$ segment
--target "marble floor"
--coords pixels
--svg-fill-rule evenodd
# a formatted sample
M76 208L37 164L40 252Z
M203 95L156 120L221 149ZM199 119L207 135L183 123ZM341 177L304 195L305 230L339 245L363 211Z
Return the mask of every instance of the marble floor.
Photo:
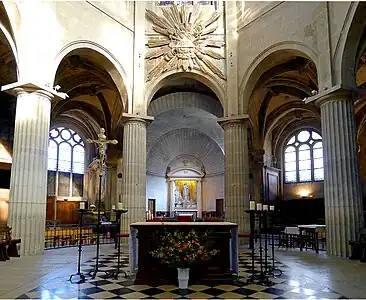
M243 249L240 253L239 272L239 279L236 284L215 286L193 285L183 292L173 285L159 286L152 286L134 285L132 278L125 278L121 276L117 280L105 278L102 272L93 281L88 277L86 282L81 284L73 284L68 281L70 274L76 273L77 253L77 248L66 248L46 251L44 255L20 258L13 258L9 261L0 263L0 298L5 299L126 299L145 298L149 299L160 298L170 299L175 298L208 299L237 298L278 299L331 299L366 298L366 264L355 261L330 257L323 253L317 255L313 252L286 251L276 250L276 264L283 271L282 275L276 278L271 278L271 284L267 286L245 283L250 273L250 256L247 250ZM116 264L116 255L112 245L102 245L100 270L113 270ZM93 269L95 252L95 246L84 247L82 270L86 272ZM128 262L127 249L124 249L121 261L122 268L127 270Z

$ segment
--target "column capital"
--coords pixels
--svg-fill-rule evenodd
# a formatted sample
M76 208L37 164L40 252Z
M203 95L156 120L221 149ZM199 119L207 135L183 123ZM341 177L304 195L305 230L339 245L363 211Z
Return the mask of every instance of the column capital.
M12 95L17 96L21 94L28 93L36 93L41 95L49 99L50 100L54 99L59 100L64 100L69 96L65 93L59 92L58 91L43 84L37 84L33 83L26 81L28 82L17 82L3 86L2 85L1 91L6 92Z
M358 98L357 97L358 94L361 94L361 90L359 89L352 88L346 87L342 85L336 85L331 88L323 91L311 97L307 98L304 99L305 104L312 103L313 103L319 107L326 103L330 101L345 101L350 100L348 101L353 101Z
M249 115L248 114L244 114L242 115L238 115L227 117L219 118L217 121L220 126L225 130L227 128L234 126L244 126L251 127L252 125L252 120L251 120Z
M134 114L123 113L122 115L122 119L121 120L122 124L133 123L131 122L141 123L145 124L147 127L154 119L154 117Z

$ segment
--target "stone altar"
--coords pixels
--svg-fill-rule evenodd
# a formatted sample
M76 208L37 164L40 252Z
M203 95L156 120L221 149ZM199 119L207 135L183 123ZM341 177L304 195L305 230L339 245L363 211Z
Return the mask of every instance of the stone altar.
M190 272L190 284L231 284L236 278L235 274L238 272L238 237L237 224L228 222L139 222L130 224L129 252L130 272L136 274L135 284L157 285L166 284L176 284L177 276L175 268L162 264L151 256L150 252L159 244L159 241L153 233L160 229L185 229L189 230L194 229L198 232L204 232L211 229L209 237L210 244L220 252L209 261L203 264L193 265Z

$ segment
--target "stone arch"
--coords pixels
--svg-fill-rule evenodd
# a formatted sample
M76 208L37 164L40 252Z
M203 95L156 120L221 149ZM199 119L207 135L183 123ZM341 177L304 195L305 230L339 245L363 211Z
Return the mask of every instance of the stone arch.
M50 82L54 83L56 78L56 74L59 66L62 60L72 53L79 50L86 49L96 52L104 58L105 68L111 77L115 84L118 91L123 102L124 110L127 111L127 106L132 96L132 88L130 84L130 81L123 67L110 51L102 46L94 42L86 40L78 40L70 43L64 46L59 52L56 56L54 60L54 65L51 69L52 74L50 74Z
M276 64L270 64L271 58L278 54L295 54L309 59L314 62L318 72L318 74L321 70L318 59L319 55L315 51L305 44L300 42L292 41L285 41L272 45L259 54L252 62L246 71L241 81L239 88L239 111L242 115L248 112L249 103L251 95L254 89L256 83L262 74L274 66ZM320 73L318 78L322 78Z
M217 117L223 117L223 109L221 105L217 101L213 102L212 97L195 92L175 92L177 93L168 94L160 97L154 100L148 107L148 112L147 110L149 116L156 116L168 110L181 107L190 107L203 110L208 112Z
M344 43L340 50L339 59L335 62L338 73L335 74L338 79L339 83L347 87L356 87L356 81L355 74L357 63L359 60L358 53L360 52L359 45L364 30L366 26L366 3L361 1L359 2L351 2L349 10L346 18L345 25L343 29L341 34L344 32L343 38ZM340 41L342 39L342 35L340 38Z
M150 82L145 92L145 111L147 111L150 103L152 101L153 97L158 90L165 85L166 82L171 79L183 78L187 78L196 80L204 84L213 91L223 107L225 103L225 89L223 85L209 75L203 74L194 70L190 72L184 72L182 71L178 72L174 70L172 71L161 74L161 76Z

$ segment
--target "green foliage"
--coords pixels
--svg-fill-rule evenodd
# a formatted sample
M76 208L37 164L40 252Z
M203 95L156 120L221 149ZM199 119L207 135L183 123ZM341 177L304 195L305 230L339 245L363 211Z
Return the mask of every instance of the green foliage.
M162 263L179 267L187 267L197 261L206 261L218 253L218 250L210 250L204 245L205 239L209 233L206 233L199 235L193 229L188 232L178 231L180 230L171 231L165 230L161 237L161 243L158 248L150 252L153 257L159 259Z

